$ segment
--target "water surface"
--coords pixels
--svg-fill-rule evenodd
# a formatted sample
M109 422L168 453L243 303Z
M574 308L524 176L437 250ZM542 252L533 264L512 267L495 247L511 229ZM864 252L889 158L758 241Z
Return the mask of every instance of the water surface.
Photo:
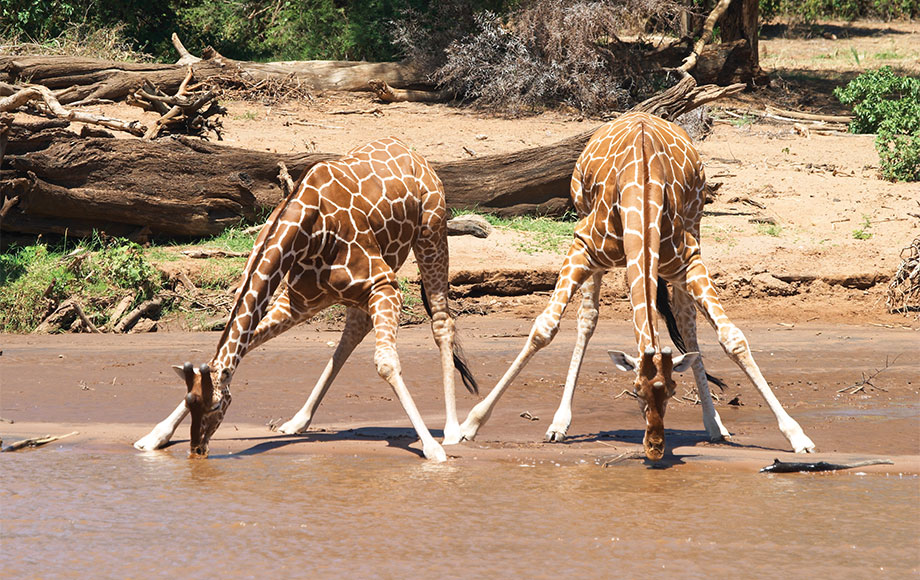
M414 458L272 454L213 456L207 460L187 460L182 446L150 454L61 446L0 456L1 577L10 578L274 577L417 578L638 578L775 578L806 573L810 578L916 576L920 567L920 485L916 477L858 473L769 475L712 465L650 469L638 461L605 469L592 462L574 464L458 461L437 465Z

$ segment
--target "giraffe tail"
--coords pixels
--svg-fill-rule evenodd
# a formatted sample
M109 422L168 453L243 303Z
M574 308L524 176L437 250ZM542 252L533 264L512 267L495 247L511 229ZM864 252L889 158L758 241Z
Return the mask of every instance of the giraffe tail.
M685 343L677 325L676 319L671 308L667 282L664 278L658 277L658 284L656 305L659 312L665 320L669 335L672 341L681 353L686 353L687 349ZM727 385L720 379L711 375L707 372L706 377L709 382L724 390Z
M453 356L454 366L460 374L464 385L470 393L479 394L479 390L478 383L470 370L458 338L455 332L453 343ZM427 314L431 317L432 313L425 288L423 283L420 281L420 293L422 302Z

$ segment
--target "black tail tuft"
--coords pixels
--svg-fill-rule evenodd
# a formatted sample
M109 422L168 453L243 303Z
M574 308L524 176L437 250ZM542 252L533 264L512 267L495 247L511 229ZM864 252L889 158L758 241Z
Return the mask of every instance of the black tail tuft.
M687 349L679 330L676 319L670 305L670 300L667 283L664 279L659 277L658 280L656 305L659 312L664 318L671 340L681 353L686 353Z
M458 338L455 333L453 341L453 349L452 347L454 366L460 374L464 385L470 393L479 394L479 390L478 383L470 370ZM432 313L425 288L423 283L420 281L420 293L423 306L429 317L431 317Z
M670 299L666 280L659 277L658 282L656 305L659 312L665 320L666 325L671 339L675 346L683 353L687 352L686 346L678 328L677 323L670 305ZM711 375L707 371L706 376L708 381L723 390L727 385L720 379Z

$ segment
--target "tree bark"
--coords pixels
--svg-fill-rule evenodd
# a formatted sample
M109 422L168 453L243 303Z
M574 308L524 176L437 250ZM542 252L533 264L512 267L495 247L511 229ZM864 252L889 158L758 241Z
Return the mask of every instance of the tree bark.
M733 0L720 20L722 43L727 44L736 43L741 40L746 41L747 51L742 59L737 62L738 71L745 71L743 75L751 75L746 79L742 79L739 75L738 80L745 82L752 80L757 83L766 82L766 75L759 65L759 44L758 40L759 22L759 0Z

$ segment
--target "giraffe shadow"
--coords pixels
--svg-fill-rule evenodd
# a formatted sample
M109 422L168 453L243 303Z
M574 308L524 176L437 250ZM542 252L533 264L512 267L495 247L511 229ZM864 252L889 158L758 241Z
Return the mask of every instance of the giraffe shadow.
M723 441L715 443L710 442L708 435L705 430L669 429L665 428L666 448L670 450L675 447L693 447L701 445L716 445L738 449L761 450L775 451L779 452L785 450L780 448L753 444L743 444L732 441ZM622 443L641 445L646 431L635 429L620 429L614 430L568 436L562 444L569 443L607 441L611 440Z
M314 431L294 435L280 434L255 437L237 438L236 441L250 441L255 443L251 446L226 457L241 457L257 455L274 450L292 445L342 441L366 440L373 441L385 441L388 447L399 448L424 458L421 450L409 446L419 439L416 433L412 428L364 427L355 429Z

